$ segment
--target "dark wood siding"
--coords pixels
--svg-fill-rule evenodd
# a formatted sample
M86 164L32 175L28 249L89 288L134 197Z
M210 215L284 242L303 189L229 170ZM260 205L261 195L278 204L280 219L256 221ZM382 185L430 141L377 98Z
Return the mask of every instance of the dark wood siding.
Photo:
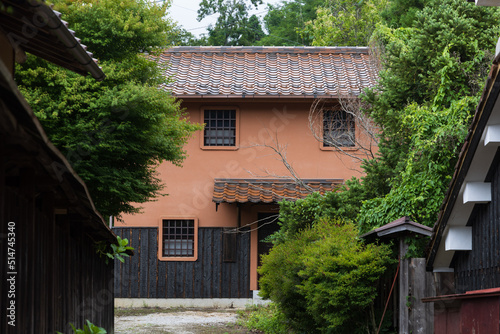
M158 261L158 229L149 227L117 227L112 230L123 238L128 238L135 250L134 261L125 260L125 265L116 261L115 272L115 298L250 298L249 280L250 242L250 234L244 232L236 236L236 262L223 262L223 228L207 228L199 227L198 232L198 261Z
M458 251L455 256L453 263L455 270L455 275L456 293L462 293L467 291L493 288L500 287L500 236L499 232L500 224L500 170L498 167L498 163L494 163L493 168L490 172L486 182L492 182L492 201L487 204L476 204L471 216L469 223L472 227L472 251ZM496 162L498 162L499 155L497 152Z
M68 215L54 215L53 197L51 193L43 193L31 196L32 189L23 189L19 193L16 188L2 187L3 201L0 213L0 249L1 263L6 266L0 271L0 306L2 310L0 321L0 333L38 334L39 333L72 332L69 323L73 323L78 328L82 328L87 319L98 326L103 327L110 333L114 331L113 272L112 260L108 265L97 255L93 246L94 242L88 235L89 231L84 227L86 223ZM8 222L15 222L15 275L10 274L6 264L8 245L7 240ZM9 302L7 280L11 276L15 277L15 327L9 325L5 311Z

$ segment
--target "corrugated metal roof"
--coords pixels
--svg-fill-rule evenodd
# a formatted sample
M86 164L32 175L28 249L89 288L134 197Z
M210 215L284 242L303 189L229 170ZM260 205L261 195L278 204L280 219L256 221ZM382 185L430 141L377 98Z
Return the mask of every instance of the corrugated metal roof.
M83 75L90 73L95 79L100 80L104 79L104 74L98 65L97 60L92 58L92 53L86 51L86 46L82 45L79 39L75 37L75 32L69 29L67 22L61 20L61 13L53 10L40 0L0 0L0 29L3 30L12 45L75 72Z
M168 66L164 72L166 77L170 77L174 80L163 87L178 97L305 97L311 98L320 97L335 98L341 96L359 95L364 89L374 86L378 77L375 65L372 61L367 47L173 47L162 53L157 59L160 64Z
M285 199L292 201L303 198L311 193L311 189L315 192L323 194L329 191L333 191L344 182L340 179L303 179L301 184L293 180L279 179L215 179L214 185L213 202L218 203L244 203L248 202L257 203L276 203ZM307 189L304 184L310 189Z

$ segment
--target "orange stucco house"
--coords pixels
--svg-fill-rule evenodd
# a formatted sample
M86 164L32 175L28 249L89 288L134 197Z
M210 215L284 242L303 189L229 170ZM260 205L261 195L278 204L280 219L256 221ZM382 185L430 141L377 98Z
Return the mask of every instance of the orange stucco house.
M115 224L114 233L129 239L137 254L131 260L116 266L115 298L187 298L191 299L208 298L250 299L258 289L258 268L259 255L268 251L270 246L261 240L277 229L278 201L302 198L312 191L331 191L351 177L360 175L356 156L360 155L358 142L364 135L355 118L339 106L339 98L354 98L377 81L377 72L371 61L368 48L360 47L174 47L164 52L158 61L166 66L165 75L173 80L163 87L181 100L192 122L205 123L205 129L195 134L186 146L188 155L181 168L165 162L158 170L166 185L167 195L144 205L142 214L124 216L122 221ZM311 114L311 105L322 98L321 107ZM331 145L326 138L335 134L336 145ZM349 155L339 154L339 150L347 151ZM318 127L314 135L310 128ZM334 126L326 120L334 119Z

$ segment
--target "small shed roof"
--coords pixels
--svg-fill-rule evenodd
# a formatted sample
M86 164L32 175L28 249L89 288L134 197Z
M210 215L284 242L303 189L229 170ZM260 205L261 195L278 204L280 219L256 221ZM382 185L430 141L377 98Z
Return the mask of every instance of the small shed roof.
M208 47L175 47L168 49L158 57L158 62L166 66L165 75L173 80L162 87L177 96L181 98L206 97L267 98L271 97L292 98L337 98L341 96L357 96L365 89L374 86L377 80L377 70L371 58L368 47Z
M305 179L300 182L288 179L215 179L213 198L211 199L216 203L245 203L249 202L254 203L276 203L284 199L292 201L303 198L311 193L310 188L314 191L323 194L328 191L334 190L343 183L343 179ZM305 184L309 189L306 189Z
M412 221L406 216L392 222L382 226L369 232L365 234L361 235L361 238L370 239L376 238L381 239L392 239L404 237L409 235L426 236L431 236L432 232L432 228L422 225Z
M79 39L75 37L75 32L67 28L69 24L61 19L61 13L53 10L41 0L0 0L0 27L13 45L37 56L80 74L85 74L90 73L95 79L100 80L104 79L105 75L97 63L97 60L92 58L92 53L86 51L86 46L81 44Z

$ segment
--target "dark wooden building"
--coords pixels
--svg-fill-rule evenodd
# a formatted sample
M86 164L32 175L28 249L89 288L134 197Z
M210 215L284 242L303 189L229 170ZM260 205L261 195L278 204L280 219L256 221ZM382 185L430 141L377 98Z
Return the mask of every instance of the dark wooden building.
M198 260L189 262L181 261L159 261L158 256L158 229L150 227L120 227L112 229L115 233L123 238L128 238L136 251L134 257L124 263L116 265L115 270L116 283L115 288L115 298L232 298L253 298L249 285L250 266L249 262L250 242L250 233L224 233L224 228L198 228L198 239L206 247L200 247L198 251ZM233 254L232 249L238 250ZM230 251L224 251L224 247Z
M19 91L13 79L14 60L23 60L25 50L81 74L90 73L97 78L103 78L103 73L95 62L60 19L59 15L40 1L10 1L0 0L0 228L0 333L36 334L61 332L71 333L70 323L81 329L87 319L113 333L113 292L114 286L112 261L108 264L97 254L94 246L97 242L116 243L116 237L105 224L95 208L84 183L74 172L62 154L50 143L37 119Z
M427 262L427 270L435 272L437 296L423 299L434 304L435 312L435 333L500 333L500 167L500 105L498 99L500 92L500 79L498 75L500 60L498 54L495 59L482 97L478 106L467 138L460 154L455 173L447 193L437 222L434 229Z

